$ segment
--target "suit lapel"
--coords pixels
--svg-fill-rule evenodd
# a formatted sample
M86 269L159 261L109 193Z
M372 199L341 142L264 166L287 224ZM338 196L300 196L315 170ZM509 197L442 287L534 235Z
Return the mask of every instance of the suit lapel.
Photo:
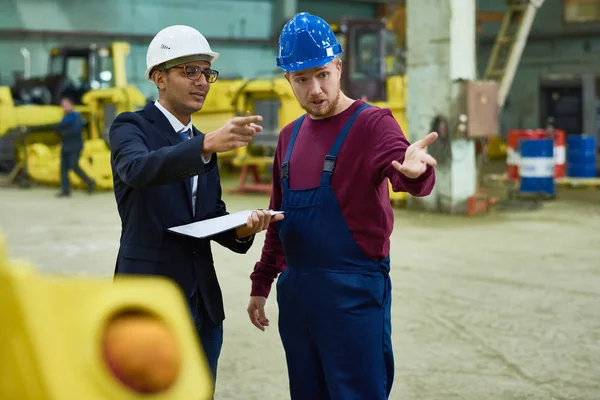
M148 120L153 122L153 125L161 136L162 136L168 141L170 145L177 145L181 140L164 114L155 106L153 102L148 102L144 108L144 112ZM188 198L188 203L190 207L190 211L192 211L192 194L191 179L185 178L182 183L186 190Z
M168 141L170 145L174 145L179 143L180 139L170 123L163 113L155 106L153 102L149 102L144 108L144 112L148 120L152 122L158 133Z

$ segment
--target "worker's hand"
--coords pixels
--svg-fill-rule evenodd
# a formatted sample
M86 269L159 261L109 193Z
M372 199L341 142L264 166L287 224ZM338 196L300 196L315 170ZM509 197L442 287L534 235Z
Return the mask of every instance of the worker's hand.
M392 161L392 166L405 176L411 179L417 178L426 171L427 165L436 166L437 162L431 155L427 154L426 148L437 139L438 135L436 132L431 132L424 138L410 145L406 151L404 161L402 164L397 161Z
M260 232L266 230L271 222L279 221L283 219L283 214L277 214L273 216L271 215L270 210L254 210L248 218L246 225L236 228L236 236L238 239L242 238L246 238L252 235Z
M263 128L256 124L263 120L262 116L254 115L255 116L236 117L227 122L224 126L216 130L205 135L202 152L206 156L215 153L230 151L240 147L246 146L253 138L256 132L261 132Z
M262 331L265 331L265 327L269 325L269 321L266 317L264 308L267 300L265 297L259 296L251 296L247 310L250 320L252 324Z

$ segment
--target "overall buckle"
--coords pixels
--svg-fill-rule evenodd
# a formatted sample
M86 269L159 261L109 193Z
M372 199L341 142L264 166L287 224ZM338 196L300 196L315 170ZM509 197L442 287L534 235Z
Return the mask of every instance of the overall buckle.
M333 173L333 172L335 165L336 157L331 155L326 155L323 168L323 172L326 172Z

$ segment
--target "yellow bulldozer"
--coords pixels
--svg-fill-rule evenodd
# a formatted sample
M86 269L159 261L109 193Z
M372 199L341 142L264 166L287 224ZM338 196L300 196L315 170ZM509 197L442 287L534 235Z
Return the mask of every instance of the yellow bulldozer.
M110 152L105 138L113 118L120 112L133 111L144 106L146 99L136 87L127 84L125 65L130 49L129 43L115 42L107 46L67 47L51 49L48 72L44 77L28 78L17 78L12 87L0 87L0 170L10 170L9 182L28 186L30 180L46 185L58 185L60 178L60 140L55 128L63 116L59 101L61 94L67 94L75 100L76 108L87 122L84 132L84 147L79 165L97 182L99 189L112 189L112 179L109 158ZM76 188L84 184L73 173L70 178Z

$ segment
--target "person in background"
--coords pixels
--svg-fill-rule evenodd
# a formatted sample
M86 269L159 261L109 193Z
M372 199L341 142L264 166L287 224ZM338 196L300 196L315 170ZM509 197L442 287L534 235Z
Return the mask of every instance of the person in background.
M91 195L95 190L95 182L80 168L79 163L80 154L83 149L83 140L82 133L84 121L80 113L74 109L74 102L69 96L62 96L60 100L61 107L63 108L64 115L60 123L56 129L61 138L61 192L57 194L57 197L70 197L71 191L69 176L70 169L77 174L88 186L88 191Z
M158 101L150 102L140 111L120 113L111 124L109 135L115 199L122 224L120 243L114 275L158 275L166 277L177 283L186 299L211 371L216 380L218 362L223 342L223 322L225 318L223 299L213 261L211 242L216 242L236 253L245 254L252 246L255 234L266 229L270 222L282 219L282 215L271 216L269 210L254 210L248 218L247 224L206 239L195 239L168 232L168 228L221 216L228 214L222 195L217 154L247 145L262 127L256 124L263 120L261 116L235 117L218 129L204 134L193 126L192 115L202 109L211 85L218 79L218 71L212 68L220 54L213 52L205 37L195 28L182 25L165 27L152 40L147 50L147 66L145 77L158 88Z
M280 35L277 65L282 68L296 98L307 113L283 128L280 134L273 165L273 186L270 209L285 211L285 219L268 228L262 254L251 275L251 296L247 310L251 322L262 331L270 324L264 309L273 282L277 277L277 299L279 310L279 333L286 353L291 399L380 400L388 398L394 377L394 364L391 339L390 237L394 222L389 196L388 181L392 182L393 190L407 192L414 196L427 196L434 187L436 161L425 150L436 139L438 133L432 132L423 139L410 144L390 111L347 97L341 90L342 62L339 57L342 49L330 27L322 18L302 12L287 22Z

